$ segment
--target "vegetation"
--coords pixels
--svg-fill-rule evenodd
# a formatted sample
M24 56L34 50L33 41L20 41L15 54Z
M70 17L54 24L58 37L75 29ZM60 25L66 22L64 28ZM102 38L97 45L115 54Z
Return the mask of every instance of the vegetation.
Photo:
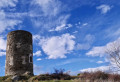
M17 82L119 82L120 80L120 75L118 74L110 74L103 72L100 71L94 72L89 73L89 72L80 73L76 76L71 76L68 74L63 72L65 71L62 69L59 70L55 69L55 72L50 74L43 74L36 76L31 76L27 75L23 76L19 76L19 78ZM13 82L12 77L14 76L3 76L5 77L0 77L0 82Z
M92 73L86 72L79 74L78 75L79 79L84 80L89 80L91 82L96 82L97 81L98 82L98 80L101 82L106 81L105 82L107 81L108 82L108 81L113 82L119 82L120 80L120 75L118 74L109 74L104 72L98 71L96 72L92 72L94 73L90 72ZM101 80L102 80L103 81L101 81Z

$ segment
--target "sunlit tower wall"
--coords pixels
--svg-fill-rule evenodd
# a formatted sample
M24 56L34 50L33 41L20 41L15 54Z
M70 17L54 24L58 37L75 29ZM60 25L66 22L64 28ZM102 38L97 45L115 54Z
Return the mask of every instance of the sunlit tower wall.
M6 76L11 75L22 75L26 73L26 72L32 75L33 75L33 51L32 38L32 34L29 32L21 30L15 30L17 31L13 31L9 33L8 33L7 37L7 41L6 56L6 61L5 70L5 74Z

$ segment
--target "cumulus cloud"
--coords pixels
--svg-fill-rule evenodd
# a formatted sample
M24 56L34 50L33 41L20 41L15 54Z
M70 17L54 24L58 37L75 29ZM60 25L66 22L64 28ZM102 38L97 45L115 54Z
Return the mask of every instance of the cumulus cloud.
M36 57L42 56L41 51L40 50L36 51L34 54L33 52L33 56L38 56Z
M48 55L48 59L64 58L66 58L66 55L64 54L67 54L71 52L74 48L75 42L73 39L76 38L74 36L67 33L68 34L64 34L60 36L54 36L50 38L42 39L40 43L41 46L44 52Z
M107 72L109 71L109 66L102 66L94 68L89 68L80 70L80 72L94 72L98 71Z
M111 6L103 4L104 5L101 5L95 8L101 10L102 15L103 14L107 14L106 13L111 10Z

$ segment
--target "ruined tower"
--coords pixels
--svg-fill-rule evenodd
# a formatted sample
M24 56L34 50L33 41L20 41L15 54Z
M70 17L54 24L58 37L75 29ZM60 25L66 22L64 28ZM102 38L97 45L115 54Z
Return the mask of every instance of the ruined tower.
M6 60L5 73L6 77L8 75L21 75L27 73L31 74L32 76L33 72L33 53L32 38L32 34L29 32L21 30L15 30L17 31L13 31L9 33L8 32L7 39L7 43L6 56Z

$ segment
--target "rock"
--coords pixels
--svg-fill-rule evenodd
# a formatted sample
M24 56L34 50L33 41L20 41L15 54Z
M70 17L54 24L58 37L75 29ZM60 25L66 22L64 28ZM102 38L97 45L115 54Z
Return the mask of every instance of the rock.
M33 74L31 72L27 71L22 75L28 75L33 76Z
M16 75L11 78L13 81L18 81L20 78L21 77Z

